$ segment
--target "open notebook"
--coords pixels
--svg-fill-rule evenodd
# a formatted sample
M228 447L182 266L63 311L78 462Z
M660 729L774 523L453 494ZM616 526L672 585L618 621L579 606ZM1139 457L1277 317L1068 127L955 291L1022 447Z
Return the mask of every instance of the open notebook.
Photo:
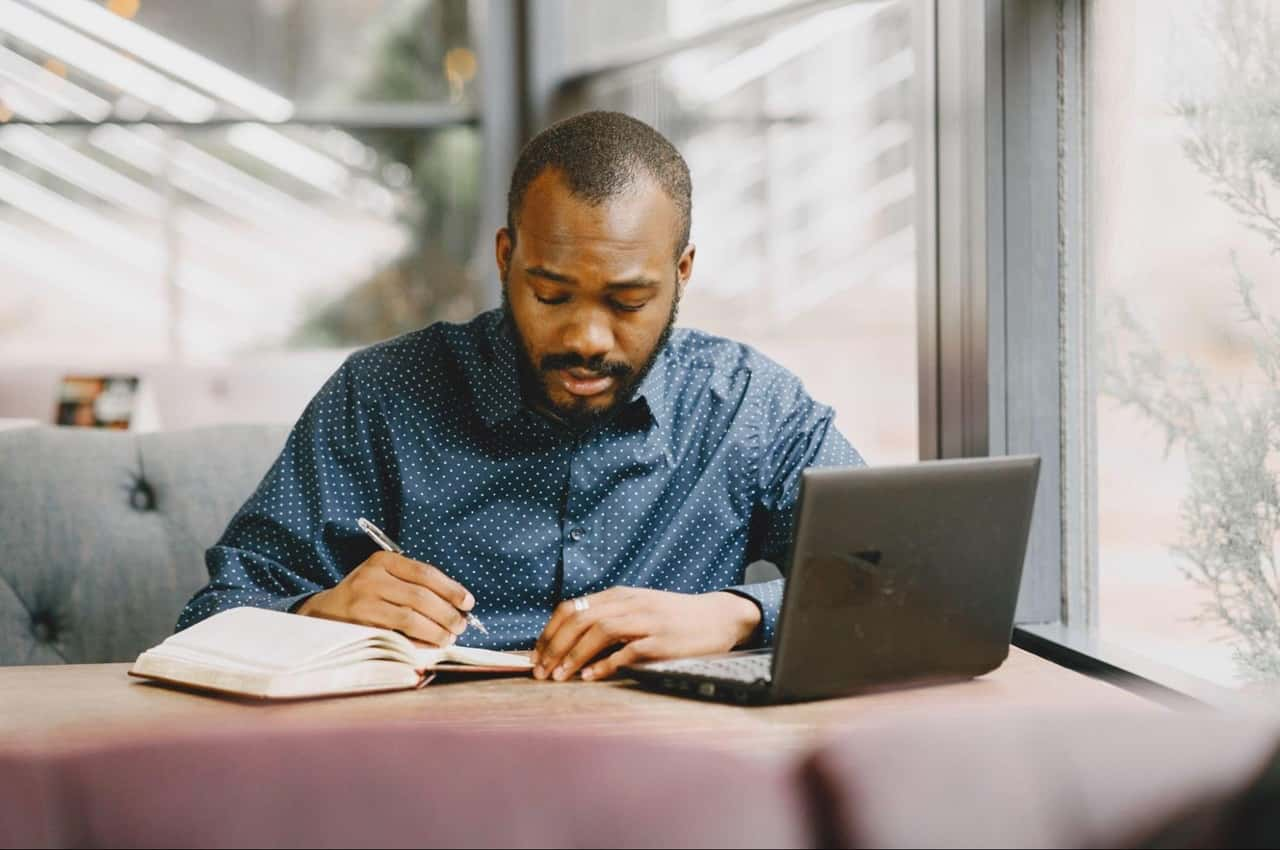
M432 671L519 672L529 670L533 664L522 654L467 647L427 648L394 631L243 606L222 612L170 637L140 655L130 671L130 675L239 695L272 700L416 688L430 681Z

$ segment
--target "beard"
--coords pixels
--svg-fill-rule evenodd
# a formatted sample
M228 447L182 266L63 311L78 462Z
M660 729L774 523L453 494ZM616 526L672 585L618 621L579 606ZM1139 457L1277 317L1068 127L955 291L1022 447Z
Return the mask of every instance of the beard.
M647 376L672 335L678 312L680 293L677 289L665 327L643 365L638 369L623 361L606 360L603 356L587 358L573 352L552 353L543 356L535 363L528 344L512 313L506 285L502 287L503 320L514 335L521 391L526 402L534 408L548 412L575 431L584 432L611 419L630 399L634 390ZM612 402L602 407L593 407L587 398L574 399L569 405L558 403L551 397L547 387L551 372L573 368L587 369L598 375L614 378L618 384Z

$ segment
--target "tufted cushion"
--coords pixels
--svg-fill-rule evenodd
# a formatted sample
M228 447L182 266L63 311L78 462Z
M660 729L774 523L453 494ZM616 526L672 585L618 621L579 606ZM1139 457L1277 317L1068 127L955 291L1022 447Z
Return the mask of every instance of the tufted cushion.
M288 430L285 426L233 426L149 434L41 426L0 432L0 665L127 661L171 633L182 605L207 579L203 551L217 539L232 515L249 496L283 446Z

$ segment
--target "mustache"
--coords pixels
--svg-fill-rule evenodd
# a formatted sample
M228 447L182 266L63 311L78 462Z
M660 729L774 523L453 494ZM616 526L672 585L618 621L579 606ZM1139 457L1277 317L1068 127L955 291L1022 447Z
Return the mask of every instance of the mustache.
M588 370L601 377L626 378L635 370L628 364L620 361L608 361L601 355L590 358L572 352L567 352L546 355L539 360L539 370L546 372L576 368Z

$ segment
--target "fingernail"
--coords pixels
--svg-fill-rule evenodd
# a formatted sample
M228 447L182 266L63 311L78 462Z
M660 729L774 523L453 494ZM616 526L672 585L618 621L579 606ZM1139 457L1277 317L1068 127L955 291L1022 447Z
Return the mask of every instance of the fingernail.
M467 624L463 619L452 624L451 631L456 635L460 635L467 629Z
M465 611L470 611L475 605L475 600L473 596L469 591L466 595L461 608Z
M456 641L456 635L451 634L445 641L445 646L453 645Z
M545 669L541 666L535 666L534 671L534 678L541 679L545 677Z
M563 681L567 676L567 670L563 665L556 668L553 676L556 681Z
M581 677L585 680L589 681L593 679L595 674L593 670L589 668L589 669L582 671Z

